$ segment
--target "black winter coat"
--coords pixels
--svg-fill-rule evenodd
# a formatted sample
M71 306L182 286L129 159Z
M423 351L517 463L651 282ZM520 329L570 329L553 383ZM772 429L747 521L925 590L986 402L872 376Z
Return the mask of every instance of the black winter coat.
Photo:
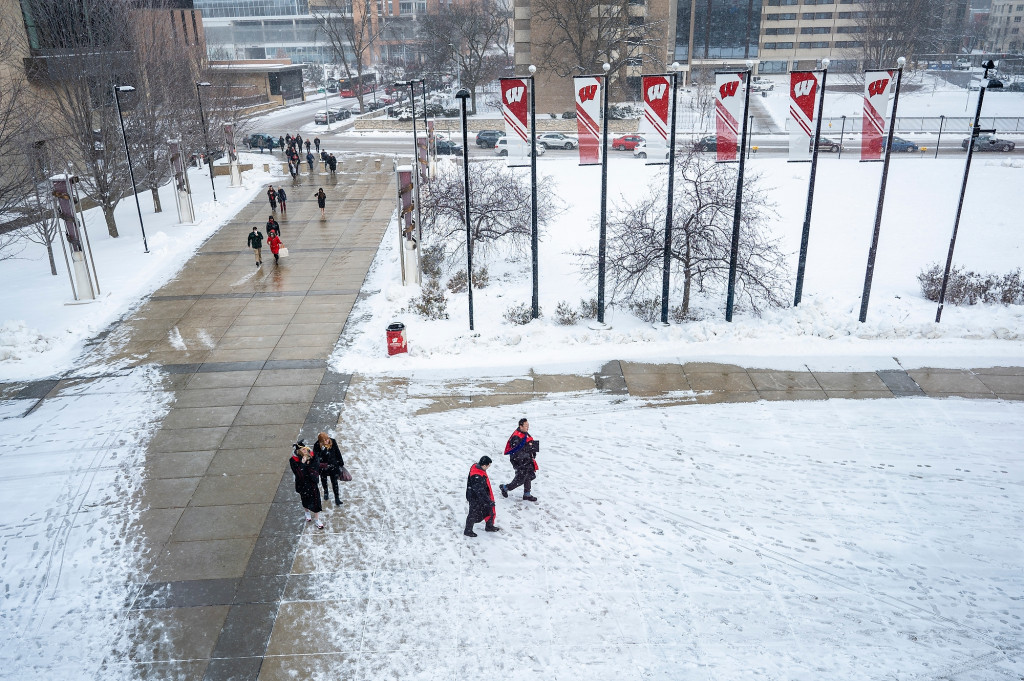
M307 463L302 463L300 455L296 454L289 458L290 467L295 478L295 490L300 496L303 507L313 512L320 512L322 509L319 491L319 471L320 463L318 458L314 455Z
M248 240L248 244L250 248L257 249L261 249L263 242L263 234L257 231L249 233Z
M329 447L323 448L320 444L319 440L314 444L313 449L314 454L319 460L326 470L322 467L322 471L326 473L338 473L344 465L344 461L336 440L332 438Z
M471 517L478 518L477 522L482 519L493 514L494 504L494 498L486 472L475 464L471 467L467 482L466 497L469 504L469 512Z

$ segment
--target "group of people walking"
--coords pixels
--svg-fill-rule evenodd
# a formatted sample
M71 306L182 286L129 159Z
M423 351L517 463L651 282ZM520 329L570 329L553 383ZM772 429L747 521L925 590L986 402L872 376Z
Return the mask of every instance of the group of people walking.
M343 456L336 440L324 432L320 432L312 448L307 446L301 438L294 444L289 463L295 479L295 491L299 494L306 522L313 522L319 530L325 526L319 515L333 492L335 507L342 505L339 493L339 481L351 481L352 477L345 468ZM510 491L522 486L524 490L523 500L534 502L539 501L531 493L531 483L536 477L539 442L530 435L528 419L521 418L518 426L506 443L505 451L516 474L510 483L498 485L502 496L507 498ZM493 460L485 455L471 466L466 487L466 498L470 505L464 529L464 536L475 537L474 525L485 521L485 532L498 532L502 529L496 525L495 499L488 475Z
M312 174L317 154L332 175L336 173L337 162L336 157L325 150L321 150L320 139L315 137L313 141L303 139L300 135L293 136L289 134L278 139L279 140L288 162L289 172L293 178L297 178L303 158L306 162L310 174ZM313 150L315 146L315 155Z

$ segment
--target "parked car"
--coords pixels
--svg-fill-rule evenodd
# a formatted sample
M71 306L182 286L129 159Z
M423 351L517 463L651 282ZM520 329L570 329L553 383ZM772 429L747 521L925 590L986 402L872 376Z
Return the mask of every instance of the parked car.
M561 133L545 133L537 136L537 142L538 146L543 146L545 149L550 148L575 149L578 145L578 141Z
M917 152L921 148L917 144L899 137L894 136L892 143L892 152ZM884 151L886 147L887 139L883 139L882 146Z
M566 111L561 114L561 119L573 119L577 118L577 113L575 109L571 109Z
M259 148L262 140L263 148L272 148L277 145L277 138L265 133L252 133L248 139L248 146L251 148Z
M1004 86L1003 91L1006 92L1024 92L1024 81L1018 81Z
M352 117L352 112L351 110L339 107L329 109L335 116L337 120L346 120Z
M439 139L435 143L436 153L439 155L461 155L463 152L463 147L449 140Z
M765 77L758 76L754 76L751 81L751 91L756 92L770 91L774 90L775 85L773 81Z
M496 130L481 130L476 134L475 142L478 147L485 148L495 148L497 141L504 136L503 132Z
M381 101L371 101L369 102L364 102L364 109L367 111L374 111L382 108L386 105Z
M314 124L324 125L336 122L337 120L337 114L332 110L325 111L319 111L314 116Z
M821 136L818 143L818 150L828 152L837 153L845 148L838 142ZM809 143L809 148L811 147L811 143Z
M987 151L996 151L1009 152L1013 151L1015 147L1015 143L1011 141L998 138L990 134L982 134L977 137L974 142L973 150L978 152ZM968 137L967 139L962 140L961 148L966 151L971 141Z
M633 148L632 152L634 157L637 158L646 159L648 156L648 150L646 141L642 141ZM666 148L665 154L665 158L669 157L668 156L668 151Z
M989 78L987 88L991 91L1004 89L1004 83L1000 80L996 78ZM969 91L978 91L980 88L980 81L978 82L972 82L969 87Z
M502 135L496 142L494 146L495 152L498 156L508 156L507 137ZM537 156L543 155L546 151L546 147L539 145L537 147ZM529 156L529 149L528 154Z
M956 70L966 70L971 69L972 65L971 60L962 58L956 60L955 65Z
M694 151L702 152L713 151L717 151L717 136L706 136L694 143L693 147Z
M613 139L612 144L613 149L633 151L637 146L645 141L642 136L634 134L628 134Z

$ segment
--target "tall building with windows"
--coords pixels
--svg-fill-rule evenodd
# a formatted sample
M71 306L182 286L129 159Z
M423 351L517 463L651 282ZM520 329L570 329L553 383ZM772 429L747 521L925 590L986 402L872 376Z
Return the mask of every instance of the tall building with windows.
M331 59L330 48L317 38L317 22L310 12L308 0L193 0L196 9L202 10L208 53L211 59L224 60L240 60L290 58L295 62L327 62Z
M1024 3L1019 0L1015 2L1002 2L998 0L993 0L988 18L988 27L985 45L987 51L998 53L1004 53L1019 54L1024 52Z
M859 36L859 26L866 15L863 6L850 0L767 0L762 11L760 45L760 62L758 66L759 73L784 73L790 70L817 68L824 57L831 60L830 69L834 71L854 71L862 65L858 54L863 45Z
M760 28L762 0L677 0L676 6L675 47L675 60L685 64L688 60L691 29L691 16L693 20L693 61L697 66L706 61L717 64L723 61L740 61L758 58L758 37Z

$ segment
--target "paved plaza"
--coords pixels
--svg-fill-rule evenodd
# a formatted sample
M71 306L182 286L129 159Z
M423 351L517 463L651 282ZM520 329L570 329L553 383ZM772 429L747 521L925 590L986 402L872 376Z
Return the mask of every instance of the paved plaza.
M277 214L290 255L276 266L267 247L258 269L244 239L254 223L262 227L270 210L262 194L208 240L175 278L91 344L86 357L101 375L103 366L130 367L155 364L162 370L162 389L173 394L172 406L147 447L142 485L129 503L138 514L136 530L145 549L139 557L138 582L123 614L125 643L108 653L106 671L130 671L135 678L210 681L310 678L389 678L388 654L430 658L428 636L408 647L388 633L390 624L413 637L435 625L430 613L363 602L359 628L337 613L367 595L359 577L384 566L415 571L419 564L403 555L452 551L458 527L431 527L423 545L371 549L360 538L412 520L385 505L372 473L391 452L369 452L344 432L338 437L356 481L346 485L343 507L325 504L329 530L318 534L302 517L287 464L291 445L300 436L311 443L317 432L345 422L345 410L369 414L388 405L401 405L411 416L462 410L471 421L473 410L592 395L629 396L647 407L777 400L887 399L960 397L984 400L1024 400L1024 366L864 371L781 371L703 362L648 364L612 360L592 375L531 374L506 380L426 379L338 374L327 367L395 208L395 182L390 161L367 157L346 161L338 177L304 177L289 189L288 213ZM55 396L112 390L102 377L73 376L0 387L4 400L22 400L27 413ZM321 219L313 194L321 182L328 194L326 219ZM446 577L403 573L403 581ZM308 632L330 622L331 634ZM404 446L396 432L396 452Z

